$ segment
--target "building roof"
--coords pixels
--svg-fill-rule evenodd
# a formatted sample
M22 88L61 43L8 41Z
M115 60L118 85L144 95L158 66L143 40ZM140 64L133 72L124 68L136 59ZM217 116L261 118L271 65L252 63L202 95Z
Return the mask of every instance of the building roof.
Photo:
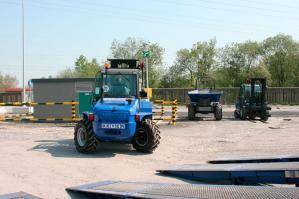
M3 92L1 93L5 92L6 93L11 92L12 93L17 92L21 92L24 90L21 88L0 88L0 92ZM32 91L32 88L26 88L26 91Z

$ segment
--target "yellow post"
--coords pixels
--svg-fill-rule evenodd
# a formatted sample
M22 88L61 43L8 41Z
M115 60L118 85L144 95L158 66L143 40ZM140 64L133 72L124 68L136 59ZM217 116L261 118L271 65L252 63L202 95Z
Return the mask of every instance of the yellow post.
M172 125L174 125L175 127L176 123L176 103L177 103L175 98L172 102Z
M75 122L76 120L76 102L75 104L74 100L72 100L71 107L72 118L72 122Z
M162 101L161 106L161 117L165 114L164 103L164 101Z

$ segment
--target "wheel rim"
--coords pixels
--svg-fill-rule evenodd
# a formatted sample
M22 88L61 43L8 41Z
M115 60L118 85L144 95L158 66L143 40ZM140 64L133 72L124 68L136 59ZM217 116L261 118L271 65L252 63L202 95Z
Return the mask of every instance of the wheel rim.
M84 128L79 128L77 134L77 139L78 143L81 147L85 146L86 142L86 132Z
M148 142L148 135L146 131L144 129L140 128L141 129L138 129L136 136L136 143L140 146L145 146Z

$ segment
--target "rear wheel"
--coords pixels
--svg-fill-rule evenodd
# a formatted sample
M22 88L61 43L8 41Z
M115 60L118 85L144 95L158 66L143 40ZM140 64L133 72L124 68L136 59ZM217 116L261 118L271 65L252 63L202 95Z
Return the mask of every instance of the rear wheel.
M151 153L157 148L160 143L161 135L160 137L160 132L157 125L151 120L149 119L147 119L141 123L137 128L134 138L132 142L133 146L137 151L145 153Z
M188 107L188 119L191 120L195 120L195 107L191 104L189 104Z
M247 113L245 108L243 107L241 107L240 112L240 118L241 120L245 120L247 117Z
M97 148L97 145L98 141L95 136L92 126L92 122L86 120L82 120L78 122L75 128L74 138L76 149L78 152L83 153L88 153L95 152Z
M266 111L261 117L262 122L263 121L267 121L269 118L268 114L269 116L269 111Z
M254 120L256 116L257 115L253 112L249 113L249 118L250 120Z
M218 104L215 108L214 116L217 121L222 119L222 109L221 105Z

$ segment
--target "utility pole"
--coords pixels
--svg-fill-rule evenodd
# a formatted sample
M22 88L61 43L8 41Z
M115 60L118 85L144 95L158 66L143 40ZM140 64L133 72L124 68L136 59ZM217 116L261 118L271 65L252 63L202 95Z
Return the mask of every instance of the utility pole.
M149 68L148 61L148 57L146 57L146 81L147 79L146 84L147 92L149 88Z
M143 56L145 58L146 76L146 87L148 93L149 91L149 65L148 60L150 56L150 52L148 47L149 43L144 43L144 47Z
M24 0L22 0L22 74L23 78L22 76L23 90L23 102L25 102L25 98L26 96L25 91L26 93L25 86L25 65L24 50Z

